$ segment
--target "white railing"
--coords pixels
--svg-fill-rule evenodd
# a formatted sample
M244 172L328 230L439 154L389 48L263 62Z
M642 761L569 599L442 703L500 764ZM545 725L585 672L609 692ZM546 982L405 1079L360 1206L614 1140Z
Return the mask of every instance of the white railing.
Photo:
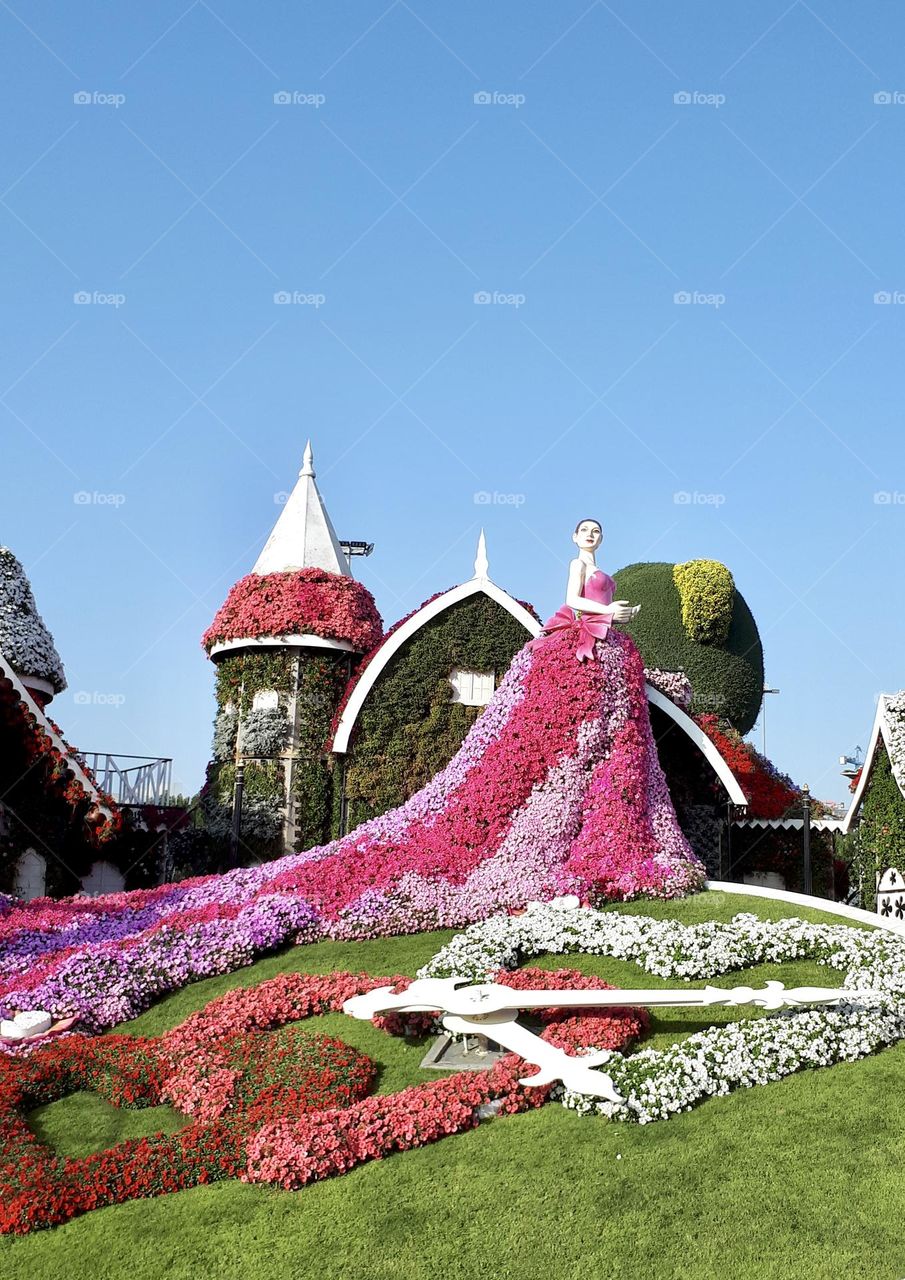
M86 768L91 771L99 787L105 791L120 805L162 805L168 803L171 785L172 759L104 753L79 752L78 757Z

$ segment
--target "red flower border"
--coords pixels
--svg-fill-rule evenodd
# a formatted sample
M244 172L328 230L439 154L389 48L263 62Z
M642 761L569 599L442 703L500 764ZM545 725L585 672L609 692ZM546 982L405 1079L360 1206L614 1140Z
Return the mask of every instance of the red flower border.
M346 999L379 986L405 987L410 979L339 972L324 976L285 974L254 987L233 989L161 1037L65 1035L21 1057L0 1059L0 1233L19 1234L56 1225L93 1209L229 1178L294 1187L344 1171L361 1162L415 1147L478 1125L480 1106L491 1103L496 1114L511 1114L544 1104L552 1086L524 1087L518 1081L526 1066L516 1054L508 1054L487 1072L465 1072L403 1089L390 1096L361 1096L373 1082L373 1063L340 1041L316 1036L323 1062L300 1079L281 1075L287 1059L276 1051L277 1085L264 1069L257 1082L264 1088L237 1094L228 1072L249 1059L248 1044L239 1058L232 1052L243 1039L265 1046L264 1032L322 1013L340 1011ZM193 1116L180 1131L124 1141L105 1151L80 1158L60 1157L39 1141L24 1119L27 1108L62 1097L78 1089L92 1089L117 1106L148 1107L176 1098ZM554 1010L544 1012L544 1039L623 1049L646 1026L646 1014L634 1009L600 1010L580 1018ZM573 972L530 969L496 976L511 987L539 986L611 989L604 982ZM324 1105L338 1098L352 1105Z

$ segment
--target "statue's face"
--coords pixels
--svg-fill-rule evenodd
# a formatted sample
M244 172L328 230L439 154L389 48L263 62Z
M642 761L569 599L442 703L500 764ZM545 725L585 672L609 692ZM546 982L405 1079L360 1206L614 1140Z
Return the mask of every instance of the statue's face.
M594 550L601 544L603 535L601 527L596 521L586 520L581 523L573 535L573 540L580 548Z

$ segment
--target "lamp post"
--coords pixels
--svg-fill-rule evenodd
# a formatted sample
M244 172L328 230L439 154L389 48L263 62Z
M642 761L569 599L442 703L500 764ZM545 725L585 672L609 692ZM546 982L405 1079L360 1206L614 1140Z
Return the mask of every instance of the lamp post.
M762 701L762 753L766 758L766 702ZM769 694L777 694L781 691L777 688L769 687L764 685L762 692L764 695Z
M812 895L813 890L810 842L811 800L808 783L802 785L802 803L803 825L802 829L803 847L803 890L806 895Z

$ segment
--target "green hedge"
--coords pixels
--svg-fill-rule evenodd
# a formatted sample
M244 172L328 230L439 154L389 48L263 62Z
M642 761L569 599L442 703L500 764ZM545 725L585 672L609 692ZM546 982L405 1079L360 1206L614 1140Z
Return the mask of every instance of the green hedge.
M755 723L761 705L764 679L763 651L756 623L742 595L736 589L725 642L700 643L690 637L683 622L682 600L674 578L674 565L666 562L648 562L628 565L615 574L616 587L615 598L643 605L636 619L624 627L636 642L647 667L668 670L684 670L694 690L693 713L713 712L724 717L742 734L748 733Z

